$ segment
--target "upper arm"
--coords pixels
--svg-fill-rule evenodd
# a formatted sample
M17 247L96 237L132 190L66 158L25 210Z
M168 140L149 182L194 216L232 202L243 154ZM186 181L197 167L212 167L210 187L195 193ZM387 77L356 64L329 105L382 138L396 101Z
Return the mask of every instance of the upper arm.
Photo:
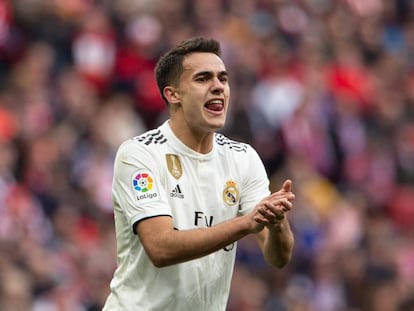
M166 232L174 229L173 225L173 221L171 217L167 215L161 215L157 216L146 218L139 221L134 224L134 230L137 234L142 242L145 243L158 240L162 234Z
M168 216L156 216L154 217L146 218L134 224L134 230L137 234L146 252L153 262L156 263L158 258L162 258L160 252L166 248L162 246L162 243L166 239L166 235L171 235L171 232L174 230L172 217Z

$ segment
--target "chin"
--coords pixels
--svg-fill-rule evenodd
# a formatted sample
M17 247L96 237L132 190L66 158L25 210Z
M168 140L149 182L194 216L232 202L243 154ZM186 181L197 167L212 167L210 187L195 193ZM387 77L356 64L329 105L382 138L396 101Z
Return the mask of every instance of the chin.
M211 124L215 124L216 126L220 128L224 126L226 122L226 117L227 116L223 115L218 117L212 118L209 120L206 121L210 121Z
M219 122L214 122L210 123L211 127L215 130L217 130L222 129L225 125L225 121L221 121Z
M214 115L216 116L205 115L204 117L204 121L203 119L202 122L207 129L208 127L210 131L215 131L221 129L225 126L226 120L226 119L225 115Z

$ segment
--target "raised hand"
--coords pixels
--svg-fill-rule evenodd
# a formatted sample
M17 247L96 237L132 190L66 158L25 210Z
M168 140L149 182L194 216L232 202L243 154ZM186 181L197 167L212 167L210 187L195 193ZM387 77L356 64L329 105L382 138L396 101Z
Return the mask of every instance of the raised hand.
M283 184L280 190L277 191L265 198L259 203L254 211L253 219L258 223L262 225L267 226L269 229L274 226L279 224L285 217L285 214L292 209L292 202L295 197L291 190L292 186L292 181L288 179Z

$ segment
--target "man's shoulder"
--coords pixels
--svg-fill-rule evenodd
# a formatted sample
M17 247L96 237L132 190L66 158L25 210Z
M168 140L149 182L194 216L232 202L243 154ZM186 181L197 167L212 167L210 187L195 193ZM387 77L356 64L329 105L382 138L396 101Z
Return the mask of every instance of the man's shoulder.
M118 153L123 154L145 152L145 150L152 153L158 149L166 144L167 139L160 129L152 129L145 132L129 139L125 141L120 145L118 149Z
M229 138L223 134L219 133L215 133L215 142L218 147L224 150L227 150L232 152L241 153L247 153L249 149L250 149L248 144L246 143L240 142Z
M145 146L149 146L154 145L152 146L165 144L167 142L167 138L166 137L159 128L155 129L149 130L148 131L144 133L134 137L133 138L132 140L139 144L141 144Z

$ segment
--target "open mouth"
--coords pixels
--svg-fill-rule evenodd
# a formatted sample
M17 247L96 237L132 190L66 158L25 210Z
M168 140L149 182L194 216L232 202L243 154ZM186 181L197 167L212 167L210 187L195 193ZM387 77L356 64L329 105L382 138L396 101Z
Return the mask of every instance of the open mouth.
M214 99L209 101L203 106L207 109L211 111L217 112L221 112L224 108L224 104L223 100L219 99Z

